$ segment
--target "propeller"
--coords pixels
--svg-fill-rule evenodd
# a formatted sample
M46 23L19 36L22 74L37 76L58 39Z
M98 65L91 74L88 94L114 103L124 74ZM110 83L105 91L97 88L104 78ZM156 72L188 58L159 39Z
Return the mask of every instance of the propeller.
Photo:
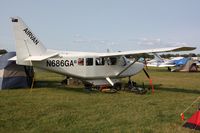
M143 68L143 70L145 74L148 78L149 80L150 78L150 77L147 71Z

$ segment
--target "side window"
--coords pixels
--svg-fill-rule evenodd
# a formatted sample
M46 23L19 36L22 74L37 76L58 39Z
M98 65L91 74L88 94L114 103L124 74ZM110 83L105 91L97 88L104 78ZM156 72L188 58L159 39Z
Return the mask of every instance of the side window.
M117 58L115 57L111 57L107 59L108 66L109 65L116 65L117 63Z
M86 58L86 66L92 66L93 64L93 58Z
M78 65L83 66L84 64L84 58L78 58Z
M117 58L113 57L110 58L111 62L111 65L116 65L117 61Z
M104 65L105 63L105 62L104 58L96 58L96 60L95 61L97 66L100 65Z

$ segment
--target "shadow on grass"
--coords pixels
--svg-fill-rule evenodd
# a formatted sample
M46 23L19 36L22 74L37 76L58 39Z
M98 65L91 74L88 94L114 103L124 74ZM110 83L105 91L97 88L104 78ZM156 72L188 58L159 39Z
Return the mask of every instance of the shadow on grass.
M85 93L96 93L100 91L91 90L93 91L91 91L87 90L82 87L78 86L67 86L60 83L62 82L56 81L36 81L34 85L34 87L35 89L48 88L58 89L61 90L74 92Z
M34 87L35 89L44 88L50 88L62 90L67 91L83 93L96 93L100 92L98 90L94 90L90 91L86 90L82 87L78 86L72 86L74 87L68 86L66 86L57 81L36 81ZM154 86L155 90L166 91L170 92L185 93L196 94L200 94L200 90L196 90L180 88L164 88L163 89L162 84L155 84ZM148 90L151 90L151 86L147 85L141 86L143 85L139 85L137 86L143 88L148 88Z
M180 93L178 92L185 93L196 94L200 94L200 90L196 90L181 88L164 88L160 87L163 85L161 84L156 84L155 86L154 84L155 90L166 91L171 92L175 92Z
M36 81L34 84L34 88L49 88L62 87L63 86L60 82L56 81Z

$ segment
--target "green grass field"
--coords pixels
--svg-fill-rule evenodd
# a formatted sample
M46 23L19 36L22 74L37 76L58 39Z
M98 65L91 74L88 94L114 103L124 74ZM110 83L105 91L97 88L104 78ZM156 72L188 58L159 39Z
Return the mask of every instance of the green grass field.
M85 92L81 86L77 87L69 87L63 86L59 83L63 78L63 76L51 73L41 72L36 73L36 81L35 88L31 90L29 89L24 89L6 90L0 91L0 133L17 132L82 132L80 133L87 132L116 132L157 133L183 133L194 132L193 130L184 128L182 127L183 123L180 119L180 113L190 105L200 94L200 73L177 73L179 72L172 73L162 69L149 69L149 73L153 80L155 87L155 93L148 92L147 94L139 95L133 93L122 91L112 94L108 94L94 91L89 93ZM149 81L148 80L143 72L133 77L136 82L140 84L143 82L147 85ZM197 104L196 104L185 113L185 117L189 118L196 109L197 111Z

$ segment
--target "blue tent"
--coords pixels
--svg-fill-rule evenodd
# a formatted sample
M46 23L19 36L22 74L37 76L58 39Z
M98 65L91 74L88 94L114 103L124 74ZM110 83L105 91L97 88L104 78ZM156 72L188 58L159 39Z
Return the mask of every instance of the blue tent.
M32 83L32 79L34 75L33 68L31 67L24 66L20 65L17 65L15 61L10 61L8 60L16 55L16 53L14 52L10 52L5 54L1 56L0 57L0 91L1 89L18 88L25 88L30 87Z
M184 65L188 62L189 58L182 58L184 59L176 60L175 63L177 66L182 65Z

